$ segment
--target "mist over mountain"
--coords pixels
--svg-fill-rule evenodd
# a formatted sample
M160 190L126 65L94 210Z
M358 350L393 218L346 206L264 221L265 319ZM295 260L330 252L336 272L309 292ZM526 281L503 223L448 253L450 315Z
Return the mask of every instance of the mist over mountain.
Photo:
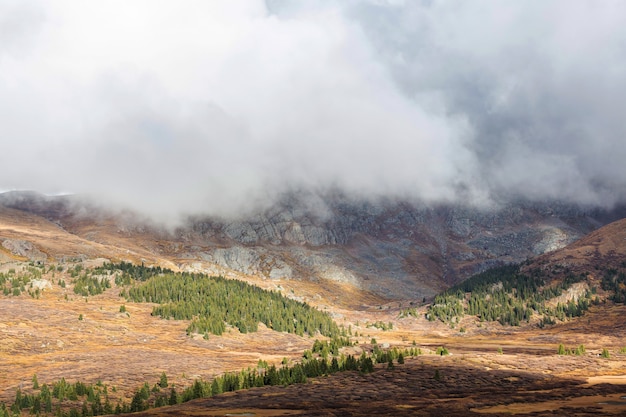
M372 202L337 193L323 195L307 193L285 194L273 205L252 215L239 217L193 216L175 228L163 228L161 224L134 212L106 210L74 196L46 196L35 193L12 192L0 194L0 254L40 261L102 258L163 265L184 270L260 278L265 282L309 282L317 288L339 285L387 299L420 299L431 296L481 271L496 266L519 262L562 248L594 230L612 221L626 217L626 207L620 206L611 210L552 202L520 201L488 209L449 204L432 205L393 200Z
M151 1L90 3L32 1L3 1L0 6L0 190L31 189L50 194L66 192L89 195L102 204L142 211L158 220L179 224L187 214L228 216L268 209L287 192L310 189L323 194L333 190L373 202L392 199L430 204L458 204L481 207L521 200L551 201L608 207L625 200L626 129L622 114L626 92L626 5L619 1L588 2L578 1L508 2L421 1L309 2L269 1L187 2L183 4Z

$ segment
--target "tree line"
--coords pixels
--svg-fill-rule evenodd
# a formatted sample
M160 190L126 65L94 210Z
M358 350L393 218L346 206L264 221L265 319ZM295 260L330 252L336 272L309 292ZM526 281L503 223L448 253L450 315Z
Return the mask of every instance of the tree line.
M622 262L622 268L607 268L604 272L601 284L602 289L612 292L612 294L609 298L616 303L626 304L626 273L623 268L626 267L626 262Z
M548 285L545 275L541 270L535 269L527 273L521 273L519 264L493 268L484 272L480 273L436 296L433 303L427 310L426 318L432 321L437 320L447 323L452 323L466 314L475 316L481 321L497 321L504 325L519 326L521 322L529 322L534 314L542 315L539 326L555 323L555 319L564 320L569 317L581 317L592 303L598 301L593 299L595 288L588 290L581 296L566 303L559 303L554 307L549 307L545 302L560 295L575 283L586 279L587 274L574 274L567 271L564 279L560 282ZM404 316L411 315L411 312L405 312Z
M231 280L220 277L212 277L205 274L184 272L180 273L168 272L153 276L122 291L121 295L129 301L155 303L160 304L153 308L152 314L166 319L191 320L187 330L188 335L192 333L221 335L228 325L238 328L241 333L257 332L259 323L265 324L268 328L278 331L313 336L317 333L330 337L338 336L344 333L332 319L328 313L320 311L303 302L290 299L277 292L265 290L238 280Z
M181 390L169 385L165 373L162 373L158 382L151 385L145 381L133 394L130 402L118 401L114 407L109 398L109 386L100 382L94 385L80 382L69 383L62 379L49 385L40 385L34 375L31 393L24 393L21 388L17 388L15 400L8 408L5 404L0 404L0 417L9 417L20 414L24 409L35 415L54 415L60 417L85 417L109 414L123 414L182 403L195 399L219 395L223 393L264 386L284 386L299 383L305 383L308 379L333 374L339 372L355 371L364 374L375 372L375 364L386 363L388 369L404 362L405 358L419 356L421 352L420 348L403 349L395 348L382 350L376 344L370 353L364 352L358 356L339 354L324 358L321 354L307 359L304 354L302 361L289 365L285 360L282 366L268 365L263 361L258 362L263 366L222 374L208 381L197 379L189 386ZM330 347L332 341L326 342L316 341L312 350L319 352L326 347ZM336 343L345 344L347 339L336 339Z

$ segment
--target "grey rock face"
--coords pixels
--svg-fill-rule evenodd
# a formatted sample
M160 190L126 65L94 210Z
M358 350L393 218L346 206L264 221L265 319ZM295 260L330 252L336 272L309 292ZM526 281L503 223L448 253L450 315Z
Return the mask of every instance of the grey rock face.
M38 249L30 242L22 240L10 239L4 239L2 242L2 246L9 251L15 255L25 257L32 261L44 261L47 259L47 255Z
M229 248L217 248L210 253L202 254L201 257L205 260L227 268L235 270L248 274L257 274L260 269L260 252L251 248L247 248L239 246L234 246Z
M161 235L165 255L171 253L188 265L199 260L215 264L217 269L226 268L271 279L286 279L331 280L350 284L386 297L400 299L428 297L482 270L505 263L522 261L533 256L560 248L605 224L626 217L626 207L606 210L555 203L516 202L490 209L481 209L455 205L430 205L393 201L367 201L348 198L337 193L323 196L294 192L272 207L247 218L225 220L196 217L171 236ZM27 210L54 221L71 216L75 204L36 195L17 196L0 194L0 203L8 207ZM27 242L4 239L2 246L15 254L35 259L46 256ZM124 234L130 236L145 229L131 226Z
M319 215L319 200L315 212L293 196L289 200L251 218L222 224L213 220L207 222L211 228L194 226L192 230L201 230L205 245L211 246L214 238L231 247L210 250L205 260L246 273L262 274L268 278L327 279L351 284L391 298L419 298L431 295L482 270L504 263L521 261L533 256L563 247L603 224L626 215L624 210L607 211L586 209L560 204L513 204L490 210L453 206L432 207L396 202L375 203L337 198L324 200L323 215Z

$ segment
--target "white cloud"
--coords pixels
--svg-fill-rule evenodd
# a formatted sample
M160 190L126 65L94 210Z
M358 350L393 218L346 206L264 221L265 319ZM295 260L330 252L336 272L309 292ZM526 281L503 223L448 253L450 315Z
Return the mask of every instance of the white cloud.
M496 194L610 203L622 199L626 174L619 164L626 155L625 129L621 115L626 89L625 8L621 2L590 3L581 1L513 2L276 2L244 1L208 2L134 1L82 2L4 1L0 7L0 188L85 192L165 218L182 213L228 213L260 201L268 201L287 188L341 188L360 195L477 202Z

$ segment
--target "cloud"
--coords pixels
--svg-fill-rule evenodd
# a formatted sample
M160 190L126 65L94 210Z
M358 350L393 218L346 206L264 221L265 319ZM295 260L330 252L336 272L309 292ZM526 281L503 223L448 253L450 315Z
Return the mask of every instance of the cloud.
M514 2L478 1L369 2L191 1L183 2L149 1L86 3L70 1L32 1L3 1L0 12L0 189L31 189L51 193L63 191L92 194L112 204L134 208L163 219L194 213L230 214L254 205L268 203L288 189L341 189L356 195L476 203L502 198L561 199L572 202L611 204L624 198L626 143L622 111L626 89L626 7L617 1L594 3L580 1Z

